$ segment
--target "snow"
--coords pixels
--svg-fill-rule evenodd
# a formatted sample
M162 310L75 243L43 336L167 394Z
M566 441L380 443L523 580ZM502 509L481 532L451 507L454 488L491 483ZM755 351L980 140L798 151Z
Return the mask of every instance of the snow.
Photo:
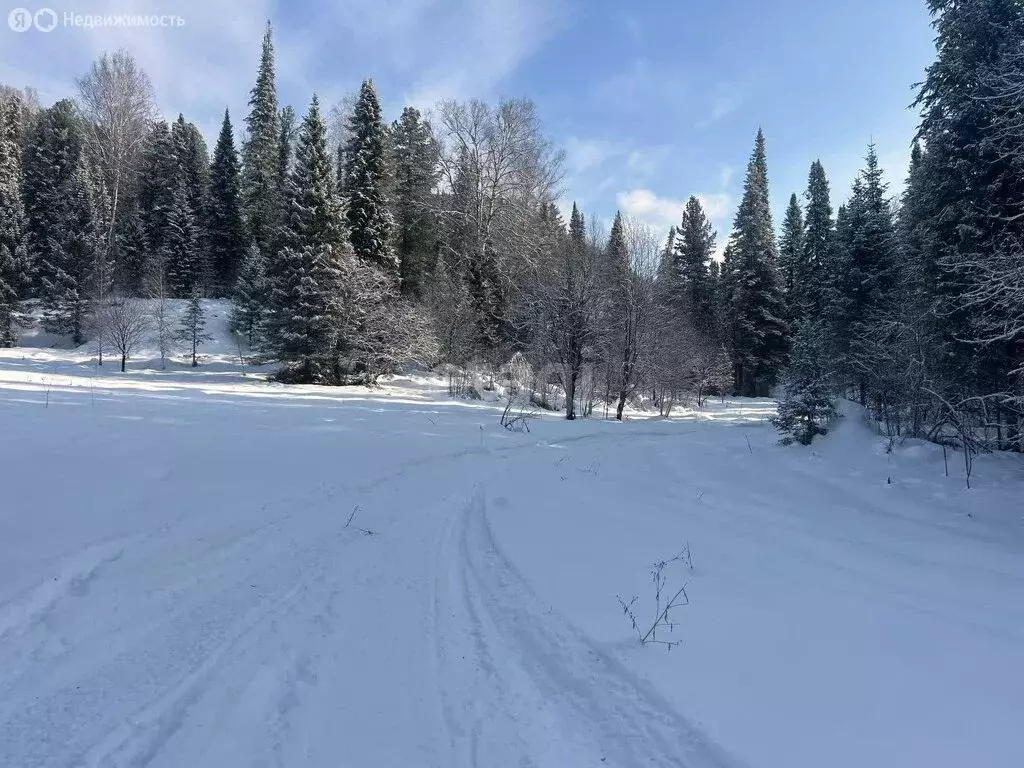
M0 351L0 765L27 766L764 766L778 768L1024 765L1024 504L1024 469L1018 456L982 456L966 491L956 454L945 478L941 448L913 441L889 453L851 405L834 433L808 447L781 447L766 421L771 401L719 401L669 420L634 418L625 424L539 417L520 435L499 428L496 403L448 400L444 379L427 375L398 377L377 390L278 386L240 363L218 319L204 366L158 370L140 353L126 376L91 364L90 352L39 347ZM638 595L642 618L652 613L649 568L687 545L693 561L666 567L670 584L686 584L690 602L675 613L677 648L640 647L615 598Z

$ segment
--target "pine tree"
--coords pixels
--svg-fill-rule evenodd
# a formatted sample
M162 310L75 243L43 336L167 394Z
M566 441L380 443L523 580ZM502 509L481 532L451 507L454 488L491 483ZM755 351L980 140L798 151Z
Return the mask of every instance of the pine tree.
M200 290L199 274L201 274L198 230L189 197L189 192L184 179L179 179L167 223L167 228L162 251L166 263L168 282L172 296L185 298Z
M247 345L251 350L255 347L260 335L269 300L265 258L254 243L248 250L240 268L234 290L234 298L230 326L232 331L245 336Z
M831 251L831 242L834 232L829 184L821 160L816 160L811 166L808 179L808 186L806 192L804 251L799 279L794 281L798 287L799 303L804 317L824 318L827 273Z
M830 375L825 365L826 355L826 330L823 322L819 320L805 320L800 322L793 343L789 365L785 372L782 383L783 394L779 401L778 412L770 421L784 435L782 442L786 444L795 441L805 445L810 444L816 435L826 434L826 426L836 415L831 388Z
M437 235L430 211L432 192L437 180L437 149L428 124L414 107L405 107L400 118L392 124L392 161L394 169L394 193L393 197L396 252L398 258L402 292L409 296L421 297L427 278L433 271L437 255Z
M180 176L178 158L170 127L163 121L158 121L152 127L143 152L142 169L139 186L139 211L147 242L151 252L158 252L164 247L168 232L169 217L174 204L174 198Z
M340 336L344 307L345 265L354 257L345 239L341 203L337 196L326 139L326 128L315 95L299 130L294 166L288 178L289 206L281 236L282 248L271 270L271 315L268 319L268 341L277 358L295 366L285 370L284 375L306 382L324 382L336 379L337 353L343 340Z
M675 300L676 310L686 315L692 328L707 336L714 335L716 328L714 287L711 280L710 267L715 248L716 235L698 198L692 195L687 202L680 226L676 232L674 252L674 283L678 291Z
M28 268L27 223L22 196L23 175L21 158L20 133L21 101L18 96L0 99L0 347L10 347L15 345L17 340L14 325L18 315L18 301L28 284Z
M356 256L365 262L380 268L397 279L399 274L399 264L391 243L391 236L394 225L385 192L387 181L387 138L377 93L372 80L363 81L350 125L351 137L346 148L346 173L347 213L350 240Z
M201 300L201 295L197 287L189 295L186 310L182 317L182 321L176 337L190 349L191 367L198 367L198 349L202 344L211 340L212 336L205 331L205 315Z
M241 184L242 210L248 238L254 241L271 264L275 257L273 250L276 220L275 215L280 198L279 177L279 161L280 121L276 91L274 53L271 24L268 22L263 40L260 65L256 83L252 90L249 103L250 112L246 119L247 135L242 151L242 171Z
M734 224L730 245L729 275L732 354L738 391L741 396L766 395L776 380L786 352L786 327L783 297L778 283L777 262L768 191L767 165L763 133L759 129L747 171L743 196Z
M227 295L234 285L241 265L246 256L245 237L241 213L239 161L235 147L232 127L229 114L226 109L214 153L210 174L210 190L205 227L213 282L218 295Z

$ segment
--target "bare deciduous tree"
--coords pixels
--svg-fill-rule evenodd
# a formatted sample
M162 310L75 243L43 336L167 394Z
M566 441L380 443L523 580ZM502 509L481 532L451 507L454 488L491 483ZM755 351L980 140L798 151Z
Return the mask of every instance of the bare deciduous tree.
M104 318L103 323L108 340L121 357L121 371L126 372L126 364L131 355L146 338L151 326L151 317L145 302L141 299L117 297L110 301L103 311Z
M626 402L649 377L653 367L653 353L656 328L655 276L658 267L660 242L649 227L638 219L626 218L623 223L628 263L624 268L612 269L610 290L614 315L611 319L613 328L609 359L613 366L613 378L617 392L616 418L621 421Z

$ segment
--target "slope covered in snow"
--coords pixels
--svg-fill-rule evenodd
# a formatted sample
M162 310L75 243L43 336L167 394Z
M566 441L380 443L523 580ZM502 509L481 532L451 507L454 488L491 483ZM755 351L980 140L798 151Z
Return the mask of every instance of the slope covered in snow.
M773 768L984 765L999 768L1024 764L1019 725L1024 719L1024 466L1013 456L980 458L970 492L934 446L914 443L888 453L852 408L836 433L806 449L780 447L765 421L771 402L730 400L670 421L534 421L528 434L501 430L494 405L448 401L440 378L406 378L376 390L281 386L222 358L196 370L98 372L83 353L39 348L0 351L0 473L0 765L29 766L762 766ZM671 585L686 583L690 603L675 612L677 648L639 647L615 597L637 595L641 619L653 613L649 566L689 544L691 559L665 568Z

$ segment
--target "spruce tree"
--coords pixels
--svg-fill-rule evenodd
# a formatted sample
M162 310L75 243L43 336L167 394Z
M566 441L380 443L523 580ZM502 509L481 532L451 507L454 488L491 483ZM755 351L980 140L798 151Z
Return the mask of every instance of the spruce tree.
M0 347L10 347L16 344L17 338L14 327L18 315L19 299L28 284L28 267L27 222L22 196L23 177L20 140L21 101L18 96L0 99Z
M269 301L268 292L269 288L264 257L256 245L252 244L247 251L234 286L233 303L230 325L232 332L244 335L248 348L253 349L259 340Z
M362 84L350 124L351 135L345 151L346 164L345 174L349 236L355 255L365 262L381 269L398 279L399 265L391 240L394 225L385 192L387 181L387 138L377 93L372 80L366 80Z
M209 279L208 241L205 226L209 204L210 178L209 158L206 143L196 125L184 121L184 116L180 115L172 130L172 138L178 163L178 179L185 189L187 202L195 231L196 249L190 264L191 274L184 279L183 295L188 295L195 289L203 291Z
M804 254L802 262L804 273L801 279L801 305L808 316L817 318L825 316L823 303L824 283L828 278L826 272L830 258L831 240L834 234L833 210L830 199L830 189L825 170L820 160L816 160L811 166L808 178L808 185L805 195L805 225Z
M977 0L970 2L927 0L934 19L938 57L928 69L915 105L923 109L919 135L924 147L915 204L920 222L921 261L927 271L934 269L934 320L945 350L942 360L942 377L958 389L1001 391L1006 387L1010 371L1024 362L1019 349L1003 343L977 344L979 308L964 301L979 273L977 261L990 262L1011 242L1020 239L1020 202L1024 197L1024 177L1019 146L1014 148L1015 134L1004 129L1020 118L1019 90L1013 89L1011 99L998 98L998 83L1019 80L1021 46L1024 42L1024 5L1010 0Z
M341 204L337 195L326 138L326 127L315 95L298 133L294 166L288 178L288 208L281 234L282 247L271 269L271 315L268 319L268 342L276 357L290 366L282 373L299 381L322 382L336 380L337 357L344 306L344 280L346 264L354 258L345 238Z
M268 22L263 40L260 64L256 83L252 90L249 103L250 111L246 119L247 134L242 151L242 167L241 190L243 218L248 236L261 250L271 263L276 255L272 253L276 222L275 213L280 199L279 176L279 159L280 123L276 90L274 52L271 26Z
M24 173L23 194L26 214L31 277L35 295L39 294L46 265L58 264L62 257L59 250L69 208L71 181L82 157L84 143L82 127L73 103L64 99L39 113L27 134L23 166Z
M437 149L428 124L414 107L405 107L400 118L392 124L392 160L394 172L394 192L392 201L394 208L396 254L398 258L402 292L409 296L421 297L427 278L433 271L437 253L437 235L430 211L432 192L438 178Z
M776 250L770 210L764 133L759 130L747 170L742 200L735 221L730 243L729 281L732 354L738 392L742 396L767 395L776 380L786 353L786 327L784 302L778 279Z
M114 235L113 260L116 291L123 296L144 294L145 269L149 248L141 214L136 200L132 199L120 205Z
M168 218L162 252L166 265L168 282L172 296L186 298L200 289L201 262L199 247L199 233L189 197L189 192L184 179L179 179Z
M779 241L779 268L782 280L782 286L786 302L786 317L791 322L796 322L807 314L803 304L803 297L806 287L807 271L804 266L806 233L803 213L798 202L796 194L792 194L784 217L781 235Z
M158 121L152 127L143 152L143 166L139 187L139 211L147 242L151 252L158 252L164 247L168 232L168 223L180 177L178 156L170 128L166 122Z
M97 182L97 174L90 169L85 155L81 154L71 176L57 191L55 216L41 268L42 280L41 288L44 326L48 332L69 337L76 346L84 343L96 296L103 293L109 272L102 260L106 252L104 247L101 192Z
M826 434L828 422L836 416L831 386L831 376L826 364L826 329L823 321L810 319L801 321L794 337L790 359L782 381L782 396L779 402L777 415L770 420L783 435L782 443L787 444L794 441L808 446L816 435Z
M215 150L210 172L210 192L205 227L213 282L218 295L227 295L234 285L246 252L244 232L241 213L239 161L235 147L232 127L229 114L226 109Z
M716 332L714 287L711 280L710 267L715 248L716 235L698 198L692 195L686 203L681 223L675 235L673 280L678 292L675 299L676 309L688 318L690 326L706 336L712 336Z
M887 195L888 185L884 180L875 149L870 145L865 166L848 207L849 231L843 234L848 240L845 251L845 264L839 264L838 284L842 297L837 333L841 338L849 340L848 353L842 362L848 381L857 384L862 405L866 402L867 388L874 365L867 351L867 342L872 328L891 307L893 292L897 287L896 241L891 201Z

